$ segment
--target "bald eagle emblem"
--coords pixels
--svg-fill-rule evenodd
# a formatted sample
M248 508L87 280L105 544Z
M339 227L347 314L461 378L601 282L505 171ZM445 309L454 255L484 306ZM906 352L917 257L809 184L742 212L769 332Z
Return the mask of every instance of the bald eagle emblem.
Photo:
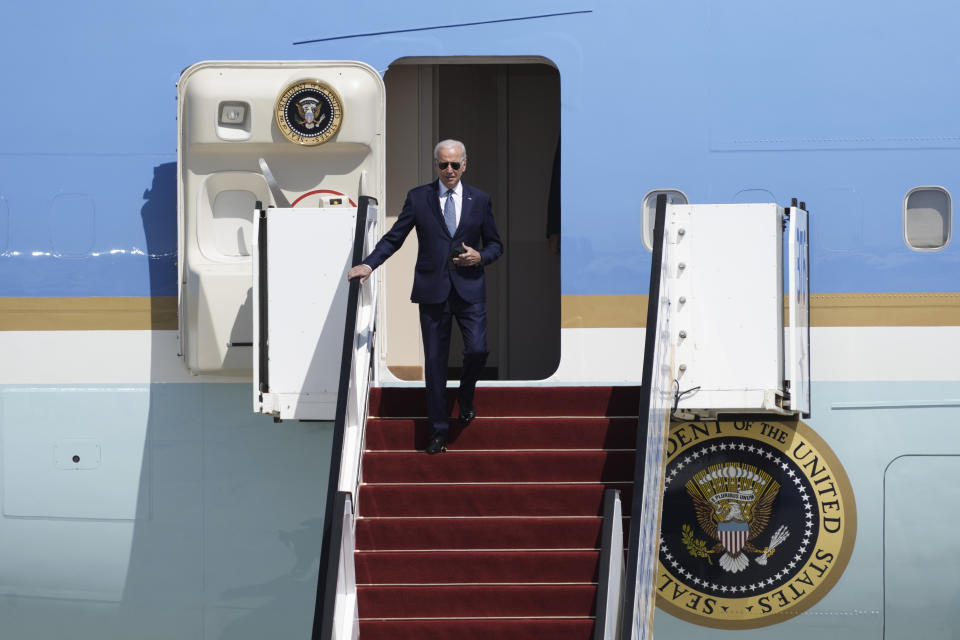
M703 531L716 542L710 549L705 541L694 539L692 528L687 525L682 526L683 540L692 556L710 559L711 555L720 554L719 565L729 573L737 573L747 568L751 562L746 552L758 554L754 559L759 565L764 565L775 550L789 535L787 527L782 525L771 537L769 545L762 549L751 542L762 535L769 525L773 505L781 486L764 471L752 465L735 462L728 462L711 466L696 473L684 486L693 503L697 521Z
M327 113L321 113L321 108L320 101L316 98L312 96L308 96L299 100L296 104L296 108L299 115L296 122L309 130L320 126L327 117Z

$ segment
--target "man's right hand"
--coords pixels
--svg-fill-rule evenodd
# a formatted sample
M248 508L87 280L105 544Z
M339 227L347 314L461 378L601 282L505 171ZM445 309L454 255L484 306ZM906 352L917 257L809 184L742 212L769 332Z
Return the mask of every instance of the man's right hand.
M360 264L353 267L348 272L347 277L348 281L359 277L361 284L365 283L373 271L367 264Z

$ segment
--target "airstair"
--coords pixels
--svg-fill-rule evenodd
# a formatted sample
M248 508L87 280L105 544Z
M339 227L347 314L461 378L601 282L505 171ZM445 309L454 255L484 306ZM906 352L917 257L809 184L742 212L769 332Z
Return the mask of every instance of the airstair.
M184 72L179 87L178 187L180 234L179 295L180 349L192 374L253 375L252 409L282 419L334 421L313 634L316 639L431 637L651 638L666 446L671 418L710 420L724 414L806 415L809 411L809 371L807 217L803 204L667 205L665 196L658 199L642 370L622 388L480 387L476 401L482 416L451 440L448 453L429 457L421 453L427 430L418 390L375 387L382 377L372 353L377 320L378 272L364 285L344 280L347 269L366 255L379 235L377 207L384 194L384 94L381 76L361 62L203 62ZM297 120L297 109L337 121L330 130ZM252 114L275 114L275 122Z

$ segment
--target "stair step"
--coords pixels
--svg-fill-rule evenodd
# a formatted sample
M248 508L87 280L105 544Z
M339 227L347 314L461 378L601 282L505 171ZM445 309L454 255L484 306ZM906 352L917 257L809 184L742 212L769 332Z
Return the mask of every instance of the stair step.
M487 620L400 620L396 621L360 620L360 628L362 640L397 640L401 638L413 638L435 640L489 640L494 637L506 640L592 640L594 619L571 619L553 620L531 619L507 620L489 619Z
M597 587L593 585L441 585L437 586L360 586L357 590L359 611L376 611L377 618L536 617L553 616L570 616L587 617L593 615Z
M429 456L422 453L394 452L367 452L364 456L363 480L368 483L479 482L597 482L633 481L634 451L537 451L533 452L503 451L484 452L460 451L453 448L445 453Z
M594 550L600 548L602 517L572 517L563 518L412 518L358 519L356 527L356 549L383 551L424 550L516 549L565 549Z
M451 422L450 443L461 449L634 449L637 427L637 418L497 418L479 417L465 429L455 420ZM432 427L428 420L370 418L366 428L366 448L373 451L392 450L424 450L432 434Z
M359 552L355 555L356 577L357 584L428 584L461 583L594 583L598 578L599 551L471 551L467 552Z
M366 517L441 516L602 516L604 490L613 487L621 490L621 502L629 508L632 485L626 484L598 484L483 484L362 485L359 499L360 515Z
M638 416L640 391L638 386L616 387L477 387L474 403L482 415L492 417L601 416ZM423 387L383 388L371 388L369 416L408 417L426 417L425 394ZM447 394L449 415L453 415L456 407L456 389L449 389Z

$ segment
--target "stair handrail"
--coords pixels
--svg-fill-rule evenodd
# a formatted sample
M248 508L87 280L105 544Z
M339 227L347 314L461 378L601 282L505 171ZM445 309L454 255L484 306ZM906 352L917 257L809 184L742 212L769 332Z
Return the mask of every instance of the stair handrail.
M653 589L660 537L659 531L665 462L665 441L669 418L669 397L673 378L668 323L669 317L669 299L665 290L668 275L665 270L667 246L666 237L666 194L657 196L653 241L653 249L647 310L642 376L631 507L631 517L624 585L623 613L621 617L620 640L644 640L652 637L653 607L655 596Z
M312 640L340 640L359 637L355 579L353 571L353 547L361 455L365 431L369 393L371 354L374 341L378 277L372 275L367 286L361 287L359 279L350 280L331 451L317 589L312 634ZM371 196L359 195L351 265L359 264L365 254L369 253L373 235L369 232L376 223L377 200Z
M625 569L623 525L621 497L620 489L607 489L604 494L604 503L598 583L594 632L593 640L617 640L622 612L623 584Z

